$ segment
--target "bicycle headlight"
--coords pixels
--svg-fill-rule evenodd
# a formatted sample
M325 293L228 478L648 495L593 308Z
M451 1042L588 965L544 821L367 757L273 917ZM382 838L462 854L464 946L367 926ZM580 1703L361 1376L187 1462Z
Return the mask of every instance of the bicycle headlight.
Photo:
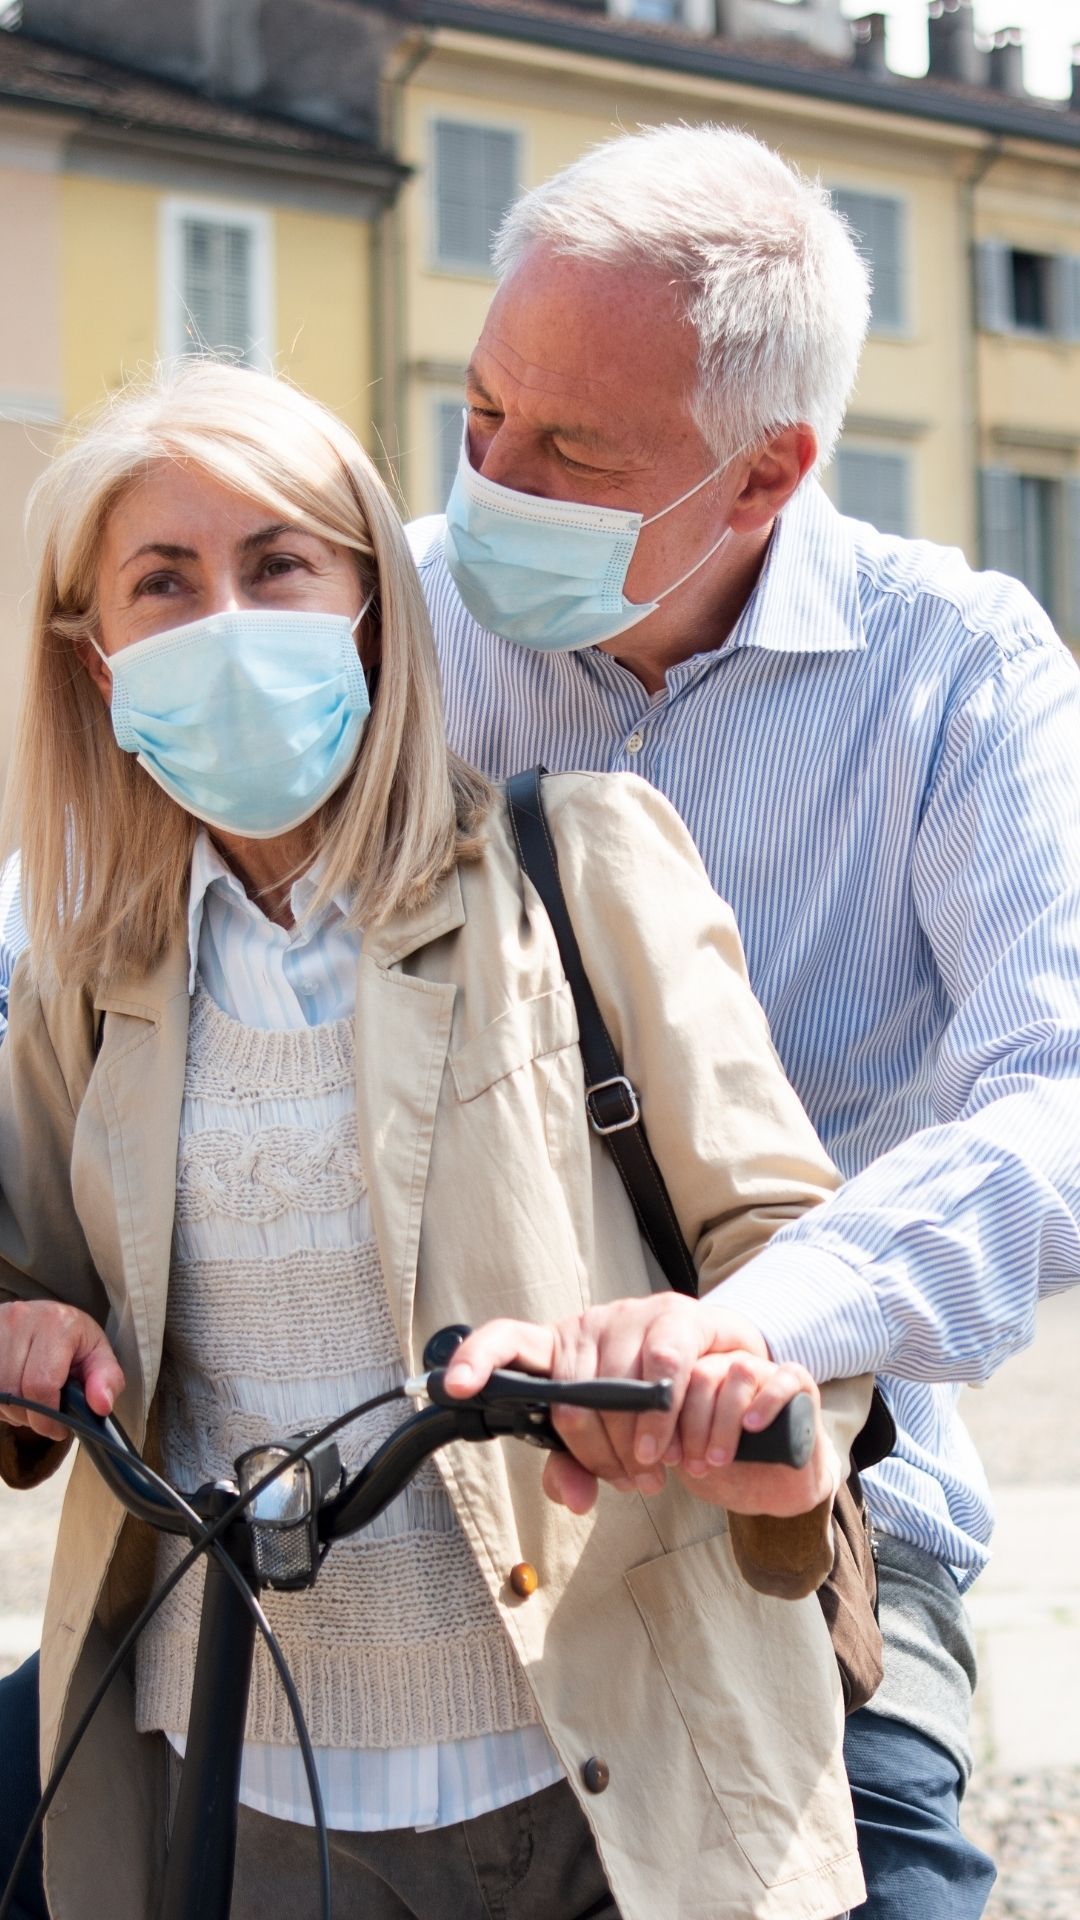
M303 1458L291 1462L252 1499L246 1510L258 1583L282 1590L297 1590L314 1584L319 1564L318 1515L321 1507L337 1490L341 1480L341 1460L336 1444L328 1439ZM300 1432L283 1441L251 1449L236 1461L239 1489L244 1495L287 1457L309 1435Z

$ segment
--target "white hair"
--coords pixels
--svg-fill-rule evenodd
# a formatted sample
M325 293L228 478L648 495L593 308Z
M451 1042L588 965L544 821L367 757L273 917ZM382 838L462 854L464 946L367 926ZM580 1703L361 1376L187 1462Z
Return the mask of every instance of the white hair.
M517 201L507 213L495 242L494 261L500 280L512 272L532 244L600 261L652 266L684 290L686 314L698 337L698 383L693 410L706 440L721 462L798 422L814 429L821 459L827 460L838 438L869 320L869 274L847 223L832 205L828 192L752 136L723 126L667 125L640 130L605 142Z

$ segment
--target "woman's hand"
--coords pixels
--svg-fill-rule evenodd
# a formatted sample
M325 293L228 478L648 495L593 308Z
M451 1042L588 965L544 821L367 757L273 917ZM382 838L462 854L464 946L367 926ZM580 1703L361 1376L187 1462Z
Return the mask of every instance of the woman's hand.
M22 1301L0 1305L0 1389L58 1408L61 1387L72 1377L83 1386L90 1409L101 1416L109 1414L124 1386L124 1375L101 1328L88 1314L59 1302ZM16 1407L0 1406L0 1420L13 1427L25 1427L44 1438L64 1441L69 1430L48 1419Z
M669 1293L592 1308L547 1327L509 1319L489 1322L464 1341L447 1368L447 1390L462 1395L479 1390L495 1367L516 1365L563 1380L614 1376L673 1381L672 1411L635 1416L553 1409L553 1421L570 1452L550 1455L543 1480L549 1496L581 1514L592 1506L600 1479L623 1491L658 1492L671 1468L697 1497L732 1511L788 1517L811 1510L833 1494L840 1478L840 1465L818 1418L815 1449L804 1469L733 1463L742 1428L761 1430L799 1391L807 1391L819 1410L818 1387L800 1367L773 1364L756 1329L742 1317L722 1311L713 1296L699 1302Z

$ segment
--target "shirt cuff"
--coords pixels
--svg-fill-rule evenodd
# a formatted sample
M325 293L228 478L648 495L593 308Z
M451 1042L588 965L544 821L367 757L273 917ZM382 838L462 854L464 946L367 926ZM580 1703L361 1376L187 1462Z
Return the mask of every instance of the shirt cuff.
M791 1242L764 1250L717 1288L712 1298L722 1307L738 1312L759 1329L775 1361L801 1364L819 1382L881 1371L887 1362L890 1344L888 1330L873 1289L847 1262L829 1252Z

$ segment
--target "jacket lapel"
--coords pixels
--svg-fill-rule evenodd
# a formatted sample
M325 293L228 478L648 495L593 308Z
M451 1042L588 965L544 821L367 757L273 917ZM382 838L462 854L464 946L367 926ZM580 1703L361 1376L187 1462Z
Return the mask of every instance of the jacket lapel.
M117 1324L118 1340L128 1366L137 1358L141 1389L132 1408L141 1430L157 1380L164 1329L173 1224L177 1148L184 1083L189 1012L187 939L179 936L153 973L133 983L119 981L99 991L94 1008L105 1018L94 1081L107 1134L115 1218L98 1262Z
M455 992L453 983L427 980L404 966L421 948L462 926L465 916L457 870L446 876L428 907L418 914L398 916L365 937L358 975L356 1010L358 1130L372 1213L389 1302L407 1363L413 1371L419 1358L411 1349L419 1237L437 1107L450 1040Z

